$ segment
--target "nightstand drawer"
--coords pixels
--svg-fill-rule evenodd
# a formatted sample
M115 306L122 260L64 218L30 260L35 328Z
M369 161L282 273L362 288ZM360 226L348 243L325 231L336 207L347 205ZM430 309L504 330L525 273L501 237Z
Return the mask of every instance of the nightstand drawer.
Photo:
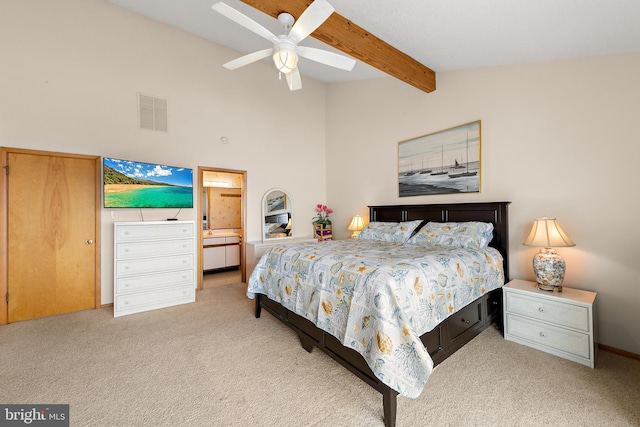
M587 359L591 358L590 348L591 350L590 335L541 323L507 313L507 319L505 327L505 335L510 335L515 338L519 338L544 347L549 347L567 353ZM535 345L531 345L533 348L538 347Z
M505 307L505 312L518 314L551 323L587 332L590 332L589 312L587 307L564 302L557 302L546 299L509 292L506 294Z

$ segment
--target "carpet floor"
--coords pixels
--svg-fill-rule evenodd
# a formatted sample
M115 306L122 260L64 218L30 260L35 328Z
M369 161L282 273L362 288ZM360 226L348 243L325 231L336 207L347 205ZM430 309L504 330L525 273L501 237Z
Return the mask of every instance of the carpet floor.
M195 303L113 319L111 307L15 323L0 327L0 404L70 404L70 426L382 426L382 396L319 350L307 354L292 331L264 311L260 320L253 317L253 301L246 298L244 283L235 283L199 290ZM640 361L600 350L596 370L505 340L497 330L489 328L436 368L419 399L398 398L397 426L640 426Z

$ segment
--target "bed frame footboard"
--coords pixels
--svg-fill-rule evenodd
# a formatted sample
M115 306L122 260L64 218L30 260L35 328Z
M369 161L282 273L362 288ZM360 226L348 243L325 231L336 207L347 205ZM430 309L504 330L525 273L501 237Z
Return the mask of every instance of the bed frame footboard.
M354 350L343 346L338 339L315 326L312 322L296 314L264 295L257 294L255 300L255 317L259 319L263 308L273 315L297 333L302 347L310 353L315 346L327 354L382 394L383 400L383 413L385 427L394 427L396 422L397 400L398 392L392 389L380 381L373 373L362 356ZM421 337L436 366L489 326L500 318L502 293L500 288L475 301L445 320L433 330Z

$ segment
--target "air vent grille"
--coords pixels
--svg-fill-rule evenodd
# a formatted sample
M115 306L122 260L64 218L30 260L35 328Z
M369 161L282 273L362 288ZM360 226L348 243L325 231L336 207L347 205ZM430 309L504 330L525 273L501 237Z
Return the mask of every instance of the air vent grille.
M141 129L146 129L167 132L168 130L168 115L167 100L151 96L140 94L138 94L139 108L139 125Z

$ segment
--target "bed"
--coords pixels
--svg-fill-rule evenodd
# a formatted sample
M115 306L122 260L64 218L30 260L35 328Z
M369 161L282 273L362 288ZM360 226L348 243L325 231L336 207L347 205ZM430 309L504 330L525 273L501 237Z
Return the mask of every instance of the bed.
M297 332L303 348L310 352L315 346L328 354L382 394L385 426L395 426L397 396L418 397L433 368L491 324L501 320L501 286L508 281L508 202L486 203L370 206L370 225L357 240L310 243L273 247L263 255L249 281L247 295L255 299L255 317L260 317L263 308ZM464 232L456 235L454 246L448 245L452 229Z

